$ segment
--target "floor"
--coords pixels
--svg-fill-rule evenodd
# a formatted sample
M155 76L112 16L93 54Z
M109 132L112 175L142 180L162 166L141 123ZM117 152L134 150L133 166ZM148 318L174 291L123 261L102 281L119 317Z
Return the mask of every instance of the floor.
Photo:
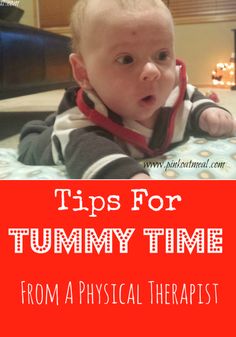
M17 111L22 112L29 111L46 111L55 110L57 107L63 95L64 90L56 90L52 91L49 91L41 93L13 98L4 100L0 100L0 112L10 112Z
M0 147L11 148L16 148L17 146L19 135L18 136L19 131L24 124L29 120L38 119L44 119L47 114L57 110L57 108L63 96L64 90L55 90L51 91L19 97L4 100L0 100L0 119L1 123L0 128ZM10 136L5 137L5 134L10 135ZM8 126L11 124L11 127Z
M18 112L19 116L22 120L23 113L25 117L28 113L30 118L33 110L36 115L42 112L43 113L56 110L61 99L63 95L64 90L54 90L56 91L51 91L22 97L18 97L0 101L0 113L2 116L6 116L10 119L12 123L16 123L16 118ZM223 89L202 88L201 90L204 94L208 94L213 91L216 93L220 100L219 104L230 110L234 114L236 119L236 91L234 91ZM0 147L13 148L17 148L18 138L18 134L15 134L10 137L8 137L0 141ZM4 131L3 123L0 130L2 134ZM22 124L25 121L21 120Z

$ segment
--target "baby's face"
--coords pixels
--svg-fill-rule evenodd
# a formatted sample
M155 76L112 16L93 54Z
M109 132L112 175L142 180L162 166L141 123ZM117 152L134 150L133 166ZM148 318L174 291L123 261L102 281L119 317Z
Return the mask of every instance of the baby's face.
M165 102L175 84L176 75L175 68L174 42L173 31L171 20L168 14L165 10L156 8L148 8L143 11L136 11L128 13L118 7L112 11L106 10L94 16L90 15L90 20L88 19L83 30L82 49L82 54L89 82L93 89L107 106L112 110L123 117L136 120L144 125L149 126L156 116L158 110Z

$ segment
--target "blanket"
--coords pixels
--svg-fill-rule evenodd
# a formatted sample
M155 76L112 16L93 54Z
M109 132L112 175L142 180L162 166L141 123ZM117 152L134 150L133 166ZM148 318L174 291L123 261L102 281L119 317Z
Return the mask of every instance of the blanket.
M236 137L223 139L215 139L197 138L191 137L189 141L175 148L161 156L141 161L140 164L147 168L152 178L158 180L171 179L188 180L221 179L219 180L232 179L236 179ZM17 161L17 150L6 148L0 148L0 179L15 180L60 180L69 179L64 166L30 166L24 165Z

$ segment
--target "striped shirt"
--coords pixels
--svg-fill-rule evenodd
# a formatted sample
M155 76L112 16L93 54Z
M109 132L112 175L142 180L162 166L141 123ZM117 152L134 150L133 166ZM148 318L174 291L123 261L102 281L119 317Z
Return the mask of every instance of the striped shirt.
M177 63L176 70L179 79L178 84L173 90L158 115L153 130L146 128L136 121L123 118L107 108L95 93L83 91L77 87L71 88L66 92L56 114L43 121L32 121L25 125L21 134L19 149L19 160L25 164L40 165L64 164L71 179L126 179L143 172L148 174L139 162L139 159L156 156L164 153L182 142L187 140L190 135L201 136L206 134L200 130L198 122L201 112L210 107L217 107L215 103L208 99L193 86L186 83L185 66L181 63Z

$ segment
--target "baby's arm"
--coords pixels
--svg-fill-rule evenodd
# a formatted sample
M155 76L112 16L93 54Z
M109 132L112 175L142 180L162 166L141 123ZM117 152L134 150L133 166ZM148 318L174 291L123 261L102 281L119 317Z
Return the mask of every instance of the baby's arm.
M232 136L236 135L236 120L226 111L222 109L215 107L216 108L212 107L204 110L201 114L199 120L199 126L202 130L206 132L211 136L215 137L226 136Z
M189 128L188 130L191 135L198 136L203 136L205 132L212 136L216 137L227 136L231 136L236 135L236 121L232 116L229 111L217 105L216 103L209 99L196 88L189 84L188 83L187 90L187 95L192 103L192 107L189 122Z
M96 126L92 126L85 128L72 130L70 134L69 141L66 145L64 153L64 160L69 176L76 179L80 178L85 179L144 179L148 174L147 172L138 161L126 154L123 150L113 139L112 135L106 131ZM58 133L57 136L61 137Z

